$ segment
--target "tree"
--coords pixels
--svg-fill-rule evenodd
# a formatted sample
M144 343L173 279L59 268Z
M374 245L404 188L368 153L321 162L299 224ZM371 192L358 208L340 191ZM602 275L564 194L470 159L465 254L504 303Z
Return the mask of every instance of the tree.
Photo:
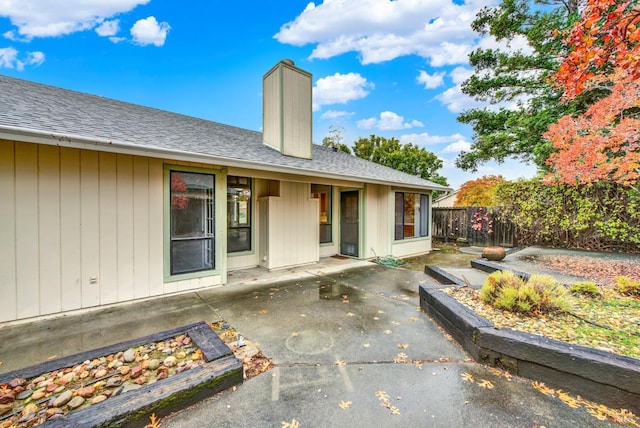
M440 175L436 170L442 168L443 164L442 160L432 153L411 143L403 144L393 137L389 139L371 134L370 138L361 138L355 142L353 151L356 156L433 182L444 185L448 185L446 178Z
M466 207L470 206L477 207L490 207L495 205L495 197L497 186L505 181L502 176L491 175L468 181L462 184L456 196L454 206L459 207Z
M549 78L557 72L560 62L557 58L566 54L561 31L568 28L578 9L578 0L503 0L497 7L481 9L472 25L473 30L483 35L492 35L498 42L515 43L527 42L530 51L510 49L506 50L479 48L471 53L469 60L476 72L462 84L462 91L480 101L494 105L501 104L499 108L482 107L468 110L459 115L458 121L471 125L474 131L473 144L469 151L460 153L455 164L462 169L476 171L478 166L490 160L501 162L509 158L532 161L541 168L546 167L546 161L551 151L551 144L543 138L543 134L551 124L568 111L579 111L586 100L576 100L568 105L563 105L559 102L563 91L553 85Z
M566 99L570 101L589 91L606 91L607 95L589 107L587 111L579 115L566 115L551 126L545 136L557 151L548 160L555 173L549 177L571 184L610 181L632 188L640 193L638 182L640 175L640 75L640 6L636 0L615 1L611 0L588 0L582 20L574 25L566 41L573 49L563 62L556 75L565 92Z
M330 147L334 149L348 154L352 154L351 149L347 145L343 143L343 136L342 136L344 129L341 127L337 127L330 125L328 133L329 135L323 138L322 143L323 147Z

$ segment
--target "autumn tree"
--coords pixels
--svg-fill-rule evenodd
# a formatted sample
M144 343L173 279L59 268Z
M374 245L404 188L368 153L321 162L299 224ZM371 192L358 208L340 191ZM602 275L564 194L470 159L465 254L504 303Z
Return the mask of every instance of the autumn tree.
M495 197L497 185L505 181L502 176L489 175L473 180L468 181L462 184L456 196L454 206L459 207L466 207L470 206L479 207L490 207L495 205Z
M555 74L560 64L559 58L566 54L561 31L568 29L577 12L578 0L502 0L497 6L483 8L472 23L473 30L484 36L491 36L508 48L478 48L469 55L470 65L475 69L474 74L463 83L462 92L488 105L468 110L459 115L458 121L473 126L473 144L470 150L460 153L455 164L462 169L476 171L478 166L490 160L501 162L510 158L533 162L539 167L546 167L546 161L551 151L551 144L542 137L548 127L568 111L580 111L585 100L576 100L568 105L561 105L560 100L563 91L553 85L549 78ZM523 49L515 49L524 42L528 46Z
M587 111L579 115L566 114L550 127L545 136L552 143L556 151L548 160L555 173L553 177L569 184L611 181L632 188L639 193L638 182L640 175L640 75L640 6L636 0L588 0L580 22L576 23L567 37L567 43L573 48L554 77L561 83L568 103L588 91L606 91L608 95L589 107Z
M442 160L432 153L411 143L403 144L393 137L389 139L371 134L370 138L361 138L356 141L353 148L353 152L356 156L433 182L444 185L448 185L445 177L440 175L437 171L443 166Z

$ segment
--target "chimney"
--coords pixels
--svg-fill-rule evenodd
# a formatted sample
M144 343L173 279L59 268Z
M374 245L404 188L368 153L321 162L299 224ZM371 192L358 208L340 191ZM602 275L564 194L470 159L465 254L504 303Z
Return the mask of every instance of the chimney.
M297 68L291 59L284 59L277 64L263 76L263 143L279 151L285 155L308 159L312 159L312 74Z

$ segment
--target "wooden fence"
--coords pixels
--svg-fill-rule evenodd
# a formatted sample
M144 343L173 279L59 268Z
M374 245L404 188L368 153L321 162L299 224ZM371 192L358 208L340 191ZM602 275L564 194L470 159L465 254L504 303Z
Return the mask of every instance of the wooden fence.
M499 213L491 212L485 207L467 207L465 208L432 208L432 237L446 242L459 241L466 242L471 245L484 246L500 245L506 247L514 247L517 243L515 239L515 228L510 221L499 218Z

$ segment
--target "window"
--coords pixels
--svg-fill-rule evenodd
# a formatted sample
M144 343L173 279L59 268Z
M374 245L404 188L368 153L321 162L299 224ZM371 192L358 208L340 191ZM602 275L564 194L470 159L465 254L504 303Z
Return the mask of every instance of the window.
M227 253L251 251L251 179L247 177L227 176Z
M428 224L429 218L429 195L415 193L395 192L395 240L399 240L411 238L428 236L429 232Z
M170 171L170 271L172 275L215 269L214 210L214 188L215 176L210 174L176 171Z
M332 243L332 186L326 185L312 184L311 189L312 197L319 199L320 211L319 219L320 227L320 243Z

